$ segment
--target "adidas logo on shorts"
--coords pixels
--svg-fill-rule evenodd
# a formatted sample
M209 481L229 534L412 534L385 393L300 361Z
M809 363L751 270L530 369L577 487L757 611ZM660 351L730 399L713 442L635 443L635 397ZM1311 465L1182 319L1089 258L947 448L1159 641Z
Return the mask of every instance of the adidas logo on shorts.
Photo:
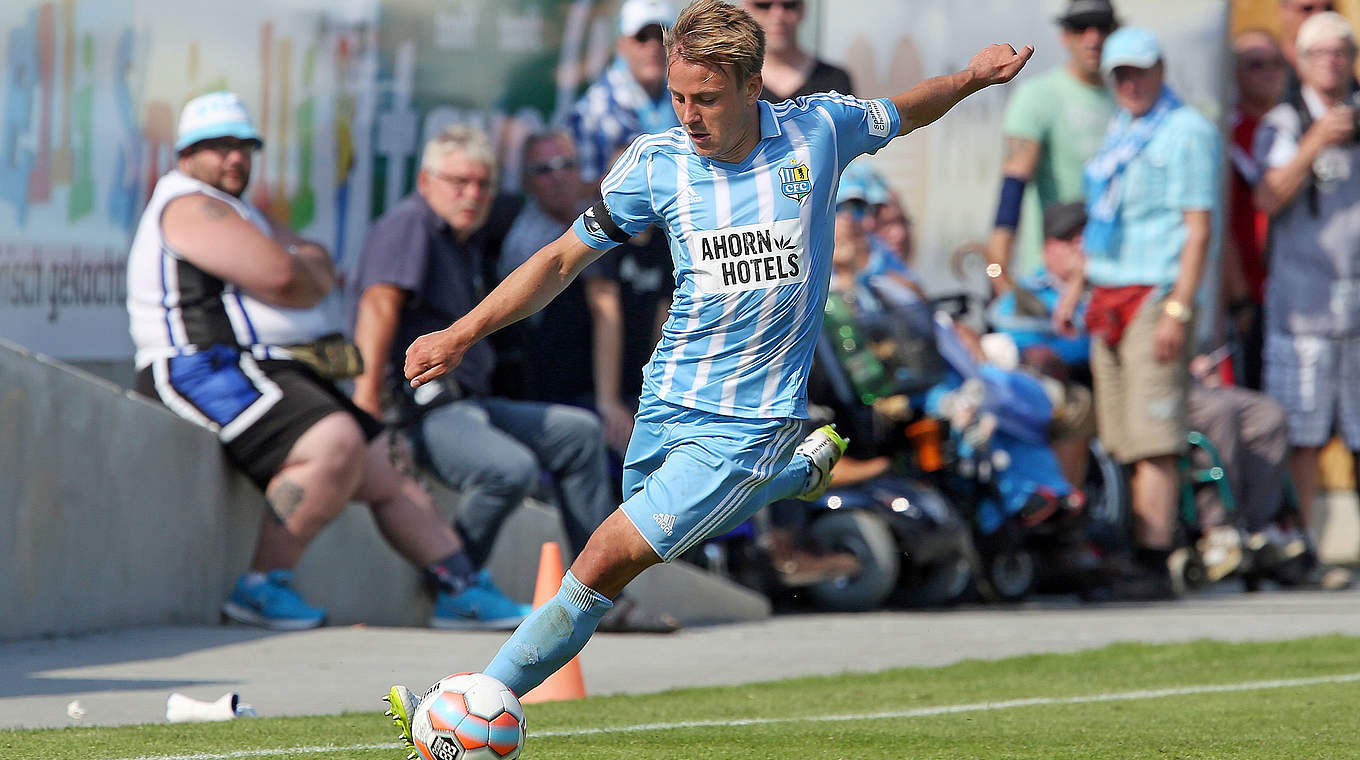
M672 536L676 519L675 515L657 513L652 516L655 521L668 536Z

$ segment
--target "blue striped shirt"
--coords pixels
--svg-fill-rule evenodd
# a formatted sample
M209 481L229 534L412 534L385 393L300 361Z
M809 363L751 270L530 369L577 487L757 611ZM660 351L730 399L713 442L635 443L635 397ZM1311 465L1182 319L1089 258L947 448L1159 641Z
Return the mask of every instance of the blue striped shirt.
M658 98L651 98L633 76L626 63L619 57L608 66L597 81L584 92L566 116L564 126L571 133L576 144L581 176L592 185L600 179L619 150L626 147L638 134L660 132L679 125L668 90L663 88Z
M601 189L610 219L630 236L655 223L667 232L674 265L676 289L661 339L644 374L644 396L723 415L752 418L806 417L806 381L821 323L831 267L835 198L841 170L856 156L882 148L899 130L899 114L890 100L861 100L832 92L804 97L773 105L759 101L760 141L739 165L698 156L682 127L637 138L605 177ZM576 220L573 229L584 243L601 250L616 246L589 211Z

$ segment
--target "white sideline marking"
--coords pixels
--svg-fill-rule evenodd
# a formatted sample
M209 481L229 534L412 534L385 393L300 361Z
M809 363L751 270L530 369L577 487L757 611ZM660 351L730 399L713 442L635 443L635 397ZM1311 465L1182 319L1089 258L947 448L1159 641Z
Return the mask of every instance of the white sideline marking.
M1360 672L1330 676L1269 680L1216 685L1203 685L1069 697L1040 697L917 708L906 710L856 714L692 721L627 725L623 726L536 732L530 734L534 737L560 737L718 727L735 727L797 722L835 722L914 718L1035 706L1087 704L1203 694L1239 692L1354 682L1360 681ZM244 750L222 753L203 753L119 758L114 760L227 760L281 756L287 754L312 754L350 752L401 748L401 743L390 743L341 746L321 746Z

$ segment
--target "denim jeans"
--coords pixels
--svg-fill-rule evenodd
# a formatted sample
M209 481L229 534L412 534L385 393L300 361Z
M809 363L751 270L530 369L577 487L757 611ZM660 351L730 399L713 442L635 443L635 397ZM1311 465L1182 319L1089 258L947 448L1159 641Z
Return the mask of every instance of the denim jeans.
M571 552L578 555L593 531L614 508L607 473L606 449L597 416L570 406L494 398L468 398L432 409L417 420L414 431L422 462L450 487L460 491L461 503L456 523L474 565L483 565L505 519L532 492L544 469L551 475Z

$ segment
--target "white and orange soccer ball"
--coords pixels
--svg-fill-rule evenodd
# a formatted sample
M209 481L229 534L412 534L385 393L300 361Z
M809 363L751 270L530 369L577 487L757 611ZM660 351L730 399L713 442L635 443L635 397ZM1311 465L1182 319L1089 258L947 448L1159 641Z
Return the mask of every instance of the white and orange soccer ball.
M526 735L524 711L515 695L499 680L481 673L460 673L441 679L420 701L411 719L412 736L417 752L423 760L512 760L520 755Z

